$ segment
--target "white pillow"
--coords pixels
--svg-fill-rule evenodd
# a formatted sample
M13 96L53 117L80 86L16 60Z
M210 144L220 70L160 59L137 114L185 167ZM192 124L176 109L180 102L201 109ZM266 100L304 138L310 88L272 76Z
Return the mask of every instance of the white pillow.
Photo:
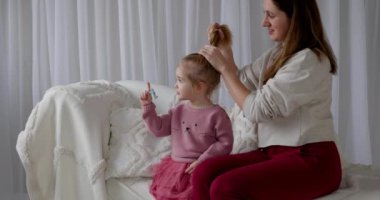
M107 179L114 177L151 177L150 168L152 164L157 163L165 156L170 153L170 137L156 137L148 131L142 119L142 111L138 108L125 107L116 110L111 113L110 121L111 123L111 129L110 148L105 177Z

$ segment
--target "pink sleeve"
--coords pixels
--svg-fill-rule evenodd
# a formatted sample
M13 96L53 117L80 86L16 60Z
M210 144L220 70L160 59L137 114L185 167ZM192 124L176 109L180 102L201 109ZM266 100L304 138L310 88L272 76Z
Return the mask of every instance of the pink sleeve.
M230 119L225 111L221 109L221 111L217 113L216 122L214 128L216 132L217 141L211 145L210 146L198 159L198 160L202 161L211 157L212 157L229 154L232 150L233 144L233 132L231 123Z
M170 135L171 131L171 116L172 114L171 109L168 114L164 114L160 116L158 116L155 109L156 107L154 103L150 103L150 104L143 106L143 114L142 116L144 121L148 128L155 136L159 137L166 136Z

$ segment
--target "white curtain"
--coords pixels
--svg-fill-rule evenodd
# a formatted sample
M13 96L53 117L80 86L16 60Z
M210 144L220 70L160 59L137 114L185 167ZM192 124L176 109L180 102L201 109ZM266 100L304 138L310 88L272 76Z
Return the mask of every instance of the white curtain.
M260 26L262 14L261 0L77 0L0 0L0 158L0 199L27 199L26 195L24 171L15 149L15 145L18 133L22 130L33 106L40 100L47 89L55 85L89 80L102 79L113 81L128 79L141 80L173 86L175 81L175 69L180 58L189 53L198 51L207 41L207 28L210 23L215 21L228 24L233 31L233 48L236 62L240 66L250 63L273 44L268 38L266 31ZM380 0L318 0L326 32L338 59L339 69L338 75L334 77L332 110L337 133L344 158L349 162L380 166L380 121L378 115L380 111L379 67L380 61ZM232 105L232 101L224 89L220 89L216 98L219 103L226 106Z

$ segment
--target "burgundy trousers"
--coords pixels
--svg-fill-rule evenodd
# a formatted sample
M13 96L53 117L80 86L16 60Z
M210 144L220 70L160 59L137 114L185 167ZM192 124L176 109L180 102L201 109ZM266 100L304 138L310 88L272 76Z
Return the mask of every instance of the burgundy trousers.
M339 154L336 146L334 142L320 142L307 144L299 147L273 146L259 149L251 152L217 157L206 160L199 165L193 173L193 194L194 200L298 200L310 200L330 193L338 189L341 179L341 164Z

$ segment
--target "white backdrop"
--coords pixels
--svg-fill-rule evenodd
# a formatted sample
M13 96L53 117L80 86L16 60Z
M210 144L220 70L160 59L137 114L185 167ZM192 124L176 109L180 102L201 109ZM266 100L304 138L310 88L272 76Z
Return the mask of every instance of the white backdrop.
M206 42L207 38L206 34L208 25L215 21L228 24L232 30L234 37L233 48L236 62L240 66L250 63L272 45L264 29L260 27L262 12L261 0L96 0L0 0L0 161L0 199L26 199L24 171L15 150L17 135L21 131L32 108L42 97L45 91L52 86L80 81L100 79L115 81L126 79L144 80L167 85L175 85L175 68L180 58L189 53L198 51ZM379 67L380 61L380 0L318 0L326 32L338 59L339 70L334 79L333 102L332 108L337 132L345 159L355 163L380 165L380 121L378 115L380 111ZM233 105L224 89L219 92L218 101L223 105Z

